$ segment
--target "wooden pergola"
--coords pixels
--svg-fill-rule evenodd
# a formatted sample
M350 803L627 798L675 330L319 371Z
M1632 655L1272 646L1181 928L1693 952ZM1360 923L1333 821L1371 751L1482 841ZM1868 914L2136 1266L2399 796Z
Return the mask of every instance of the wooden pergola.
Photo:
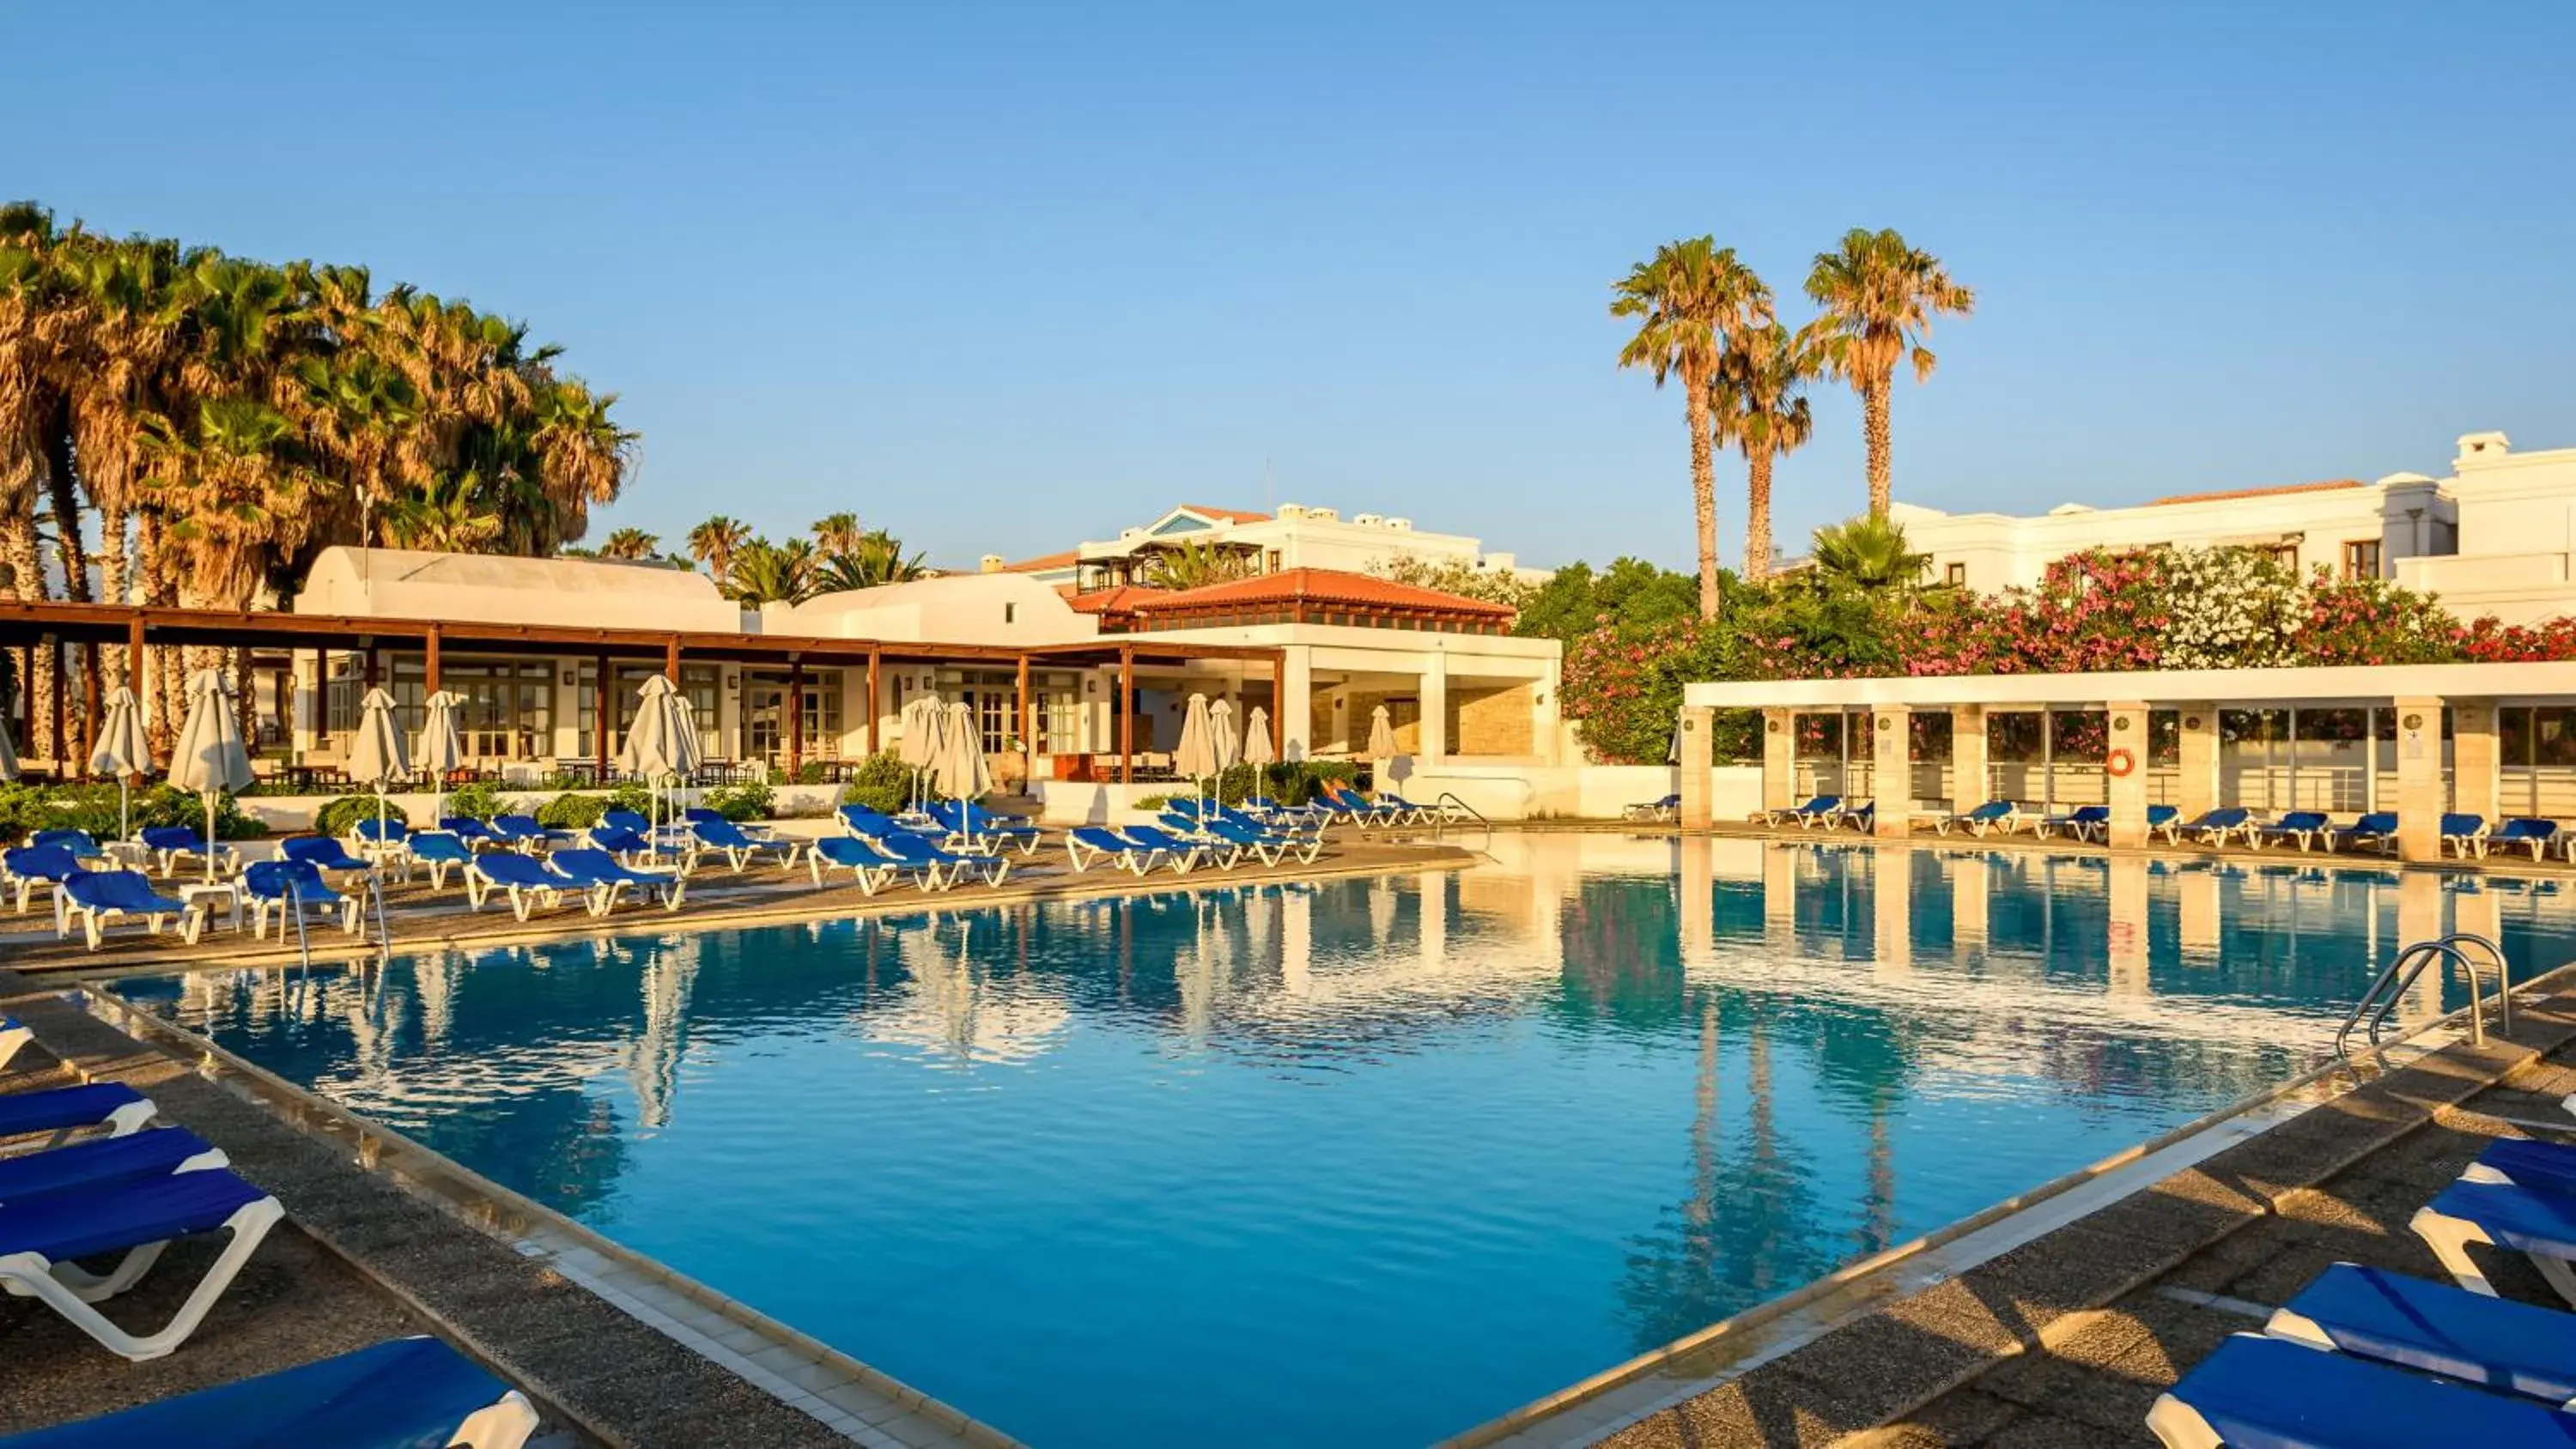
M98 645L125 645L129 685L140 692L143 651L151 645L356 652L365 656L368 685L377 683L381 650L418 649L423 656L426 689L440 691L442 650L521 656L588 656L597 663L596 750L607 760L614 660L657 660L676 683L683 658L787 669L792 699L800 698L806 668L866 668L868 751L880 749L881 673L884 664L1014 666L1020 739L1035 741L1031 667L1119 667L1121 782L1133 780L1135 666L1220 660L1271 665L1273 701L1285 697L1285 654L1281 648L1160 641L1134 636L1042 646L977 645L710 631L683 631L203 609L0 599L0 647L83 646L89 662L79 757L86 757L102 716ZM787 767L792 776L803 762L803 710L787 709ZM67 740L65 690L55 690L54 740ZM1283 721L1274 707L1271 722L1274 757L1283 749Z

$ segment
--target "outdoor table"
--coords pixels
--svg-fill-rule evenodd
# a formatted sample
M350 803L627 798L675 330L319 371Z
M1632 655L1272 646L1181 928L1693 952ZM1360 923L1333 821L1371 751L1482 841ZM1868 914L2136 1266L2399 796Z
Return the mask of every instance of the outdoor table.
M237 882L227 881L207 882L200 881L181 886L178 897L189 909L207 912L209 920L218 905L225 911L227 928L237 932L242 923L242 894Z

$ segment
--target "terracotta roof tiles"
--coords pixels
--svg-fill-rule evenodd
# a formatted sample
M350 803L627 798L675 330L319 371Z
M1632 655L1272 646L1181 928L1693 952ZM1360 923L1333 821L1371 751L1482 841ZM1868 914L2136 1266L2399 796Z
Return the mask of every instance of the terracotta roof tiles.
M2151 500L2146 506L2161 506L2221 501L2359 488L2367 485L2356 479L2340 479L2305 483L2172 495Z
M1180 592L1144 591L1151 596L1132 605L1137 613L1166 613L1317 603L1387 611L1476 616L1508 621L1514 614L1509 607L1363 574L1316 568L1295 568Z

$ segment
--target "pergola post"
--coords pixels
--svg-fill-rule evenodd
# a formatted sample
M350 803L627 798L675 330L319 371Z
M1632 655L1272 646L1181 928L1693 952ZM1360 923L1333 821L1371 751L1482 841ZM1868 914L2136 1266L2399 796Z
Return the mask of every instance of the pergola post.
M1982 705L1961 705L1952 709L1952 805L1954 812L1964 812L1986 802L1989 796L1987 713Z
M2137 848L2147 843L2146 817L2148 802L2148 705L2142 701L2114 702L2107 707L2106 802L2110 814L2105 839L2112 848ZM2115 773L2110 762L2115 755L2125 755L2130 767L2126 774ZM2143 953L2143 937L2138 948Z
M2439 857L2439 817L2447 807L2443 775L2442 698L2432 696L2396 697L2398 782L2397 807L2399 818L2398 842L2401 858L2410 861L2431 861Z
M615 708L612 663L609 655L602 650L595 658L594 695L594 751L599 767L601 783L606 783L609 767L609 741Z
M870 648L866 665L867 753L872 756L881 751L881 671L882 653L880 649Z
M665 672L675 686L679 683L681 664L681 645L679 637L675 634L668 637L666 645Z
M1795 710L1783 706L1763 709L1763 744L1762 807L1767 811L1787 810L1798 804L1795 795Z
M1910 833L1913 802L1911 766L1911 710L1908 706L1884 705L1876 707L1873 725L1873 835L1899 839Z
M1425 765L1436 766L1442 763L1450 750L1447 734L1447 651L1435 648L1431 652L1428 667L1420 674L1419 699L1418 749Z
M2451 810L2466 814L2475 814L2493 823L2500 814L2500 740L2498 732L2498 712L2492 700L2454 701L2452 705L2453 753Z
M102 719L103 702L102 697L101 648L94 640L83 645L84 689L84 717L81 744L77 761L83 774L87 772L89 759L95 753Z
M1679 749L1679 821L1685 829L1704 829L1713 824L1714 811L1712 770L1714 765L1713 708L1686 706L1680 710L1678 739Z
M144 691L143 664L145 649L145 629L143 612L139 607L131 611L128 622L125 668L127 686L135 693L139 703Z
M1119 656L1119 696L1116 702L1119 723L1120 767L1120 783L1125 786L1133 783L1135 698L1134 691L1134 654L1132 646L1121 645Z
M2186 702L2177 706L2179 768L2175 803L2181 820L2190 821L2220 806L2220 736L2215 702Z
M1034 798L1036 787L1033 701L1031 694L1031 664L1029 656L1024 653L1018 657L1016 678L1018 733L1022 745L1024 765L1023 792Z
M802 707L805 676L801 657L791 657L786 694L785 708L787 716L785 725L788 782L795 783L801 767L804 748Z
M426 694L434 695L442 689L442 640L440 630L433 625L426 631L424 639L424 677Z
M1286 665L1285 650L1272 654L1270 709L1267 714L1271 735L1271 754L1275 761L1285 759L1284 745L1286 682Z

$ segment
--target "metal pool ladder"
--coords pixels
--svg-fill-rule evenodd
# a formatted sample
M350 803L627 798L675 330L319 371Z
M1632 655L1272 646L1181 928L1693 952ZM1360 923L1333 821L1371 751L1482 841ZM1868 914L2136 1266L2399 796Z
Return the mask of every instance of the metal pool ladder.
M1484 831L1484 848L1478 853L1489 854L1494 831L1491 821L1453 792L1444 791L1433 801L1437 811L1433 823L1434 840L1440 839L1453 818L1450 812L1453 808L1476 821Z
M382 962L390 959L390 935L387 925L380 874L372 869L366 876L367 901L361 909L361 922L372 916L375 930L375 960ZM290 912L297 926L300 966L308 973L312 964L308 924L301 900L300 889L291 878L286 883Z
M2495 1000L2501 1031L2512 1031L2510 967L2503 952L2494 940L2476 933L2456 932L2437 939L2413 942L2401 948L2359 999L2333 1039L2336 1056L2348 1060L2347 1038L2366 1021L2369 1046L2378 1047L2384 1022L2427 966L2446 961L2458 963L2471 990L2467 1014L2472 1045L2485 1044L2484 1017L2486 1002L2481 986L2481 962L2492 969L2495 981Z

